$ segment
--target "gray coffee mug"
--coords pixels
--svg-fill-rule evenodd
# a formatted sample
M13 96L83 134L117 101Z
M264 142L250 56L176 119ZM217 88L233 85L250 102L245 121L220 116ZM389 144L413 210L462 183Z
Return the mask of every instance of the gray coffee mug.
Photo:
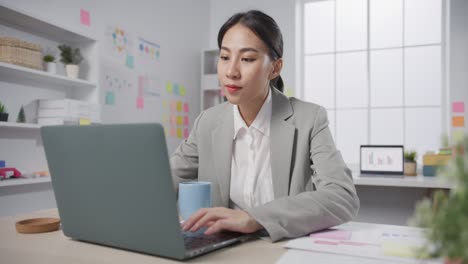
M193 214L197 211L202 208L208 208L212 206L211 199L211 183L209 182L191 181L193 182L183 182L179 183L179 195L178 199L179 207L179 213L183 220L187 219Z

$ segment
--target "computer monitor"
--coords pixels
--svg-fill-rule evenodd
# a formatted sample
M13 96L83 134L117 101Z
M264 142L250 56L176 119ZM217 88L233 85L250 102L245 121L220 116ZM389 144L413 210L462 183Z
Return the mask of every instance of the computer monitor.
M361 174L372 174L395 175L404 175L404 147L401 145L360 145L360 168Z

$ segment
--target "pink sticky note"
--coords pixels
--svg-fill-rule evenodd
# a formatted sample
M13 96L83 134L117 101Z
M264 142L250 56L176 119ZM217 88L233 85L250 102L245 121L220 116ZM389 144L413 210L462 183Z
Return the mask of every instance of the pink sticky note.
M88 26L90 26L90 16L89 11L85 10L86 9L81 9L80 12L80 20L81 24Z
M176 111L176 105L177 105L176 101L171 101L170 106L171 111L174 112Z
M184 125L189 125L189 117L188 116L184 116L184 122L183 120Z
M189 107L188 103L184 103L184 112L188 113L189 111Z
M176 136L176 131L175 127L171 126L170 131L170 135L172 136Z
M143 109L144 107L144 97L140 96L138 96L136 101L136 105L137 109Z
M464 104L464 102L453 102L452 105L452 111L455 113L464 113L465 109Z
M339 242L335 242L322 240L315 240L314 243L319 244L334 245L339 245Z
M184 138L188 138L189 136L189 129L188 128L184 128Z
M175 115L171 115L170 118L170 124L175 125L176 123L176 116Z
M351 233L350 231L340 230L329 229L321 232L315 233L310 234L310 237L313 238L322 238L326 239L343 240L349 240L351 237Z
M138 75L138 87L139 89L143 89L144 85L144 76L140 75L139 77Z

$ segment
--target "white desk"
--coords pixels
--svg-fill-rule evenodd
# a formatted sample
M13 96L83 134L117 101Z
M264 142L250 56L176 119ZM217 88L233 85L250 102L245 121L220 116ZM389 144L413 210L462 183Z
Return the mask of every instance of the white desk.
M62 231L58 231L40 234L20 234L15 231L15 222L26 218L43 217L58 217L57 209L50 209L36 212L22 216L0 218L0 263L16 264L21 263L47 264L64 263L71 264L78 263L82 264L91 263L110 263L114 264L123 263L181 263L181 262L149 255L132 252L73 240L64 236ZM194 263L275 263L287 251L283 246L287 241L273 243L261 240L252 241L228 247L193 259L185 262ZM315 261L324 258L339 261L347 256L318 253L313 253ZM358 263L388 263L383 261L374 260L371 262L367 259L353 258ZM370 227L375 225L368 224Z
M148 263L182 263L172 260L108 247L72 240L64 236L62 231L58 231L40 234L20 234L16 232L15 226L15 222L26 218L43 217L58 217L57 209L40 211L27 215L16 217L10 217L0 218L0 263L11 264L23 263L46 264L54 264L56 263L65 264L107 263L111 264L126 263L124 264L135 263L141 264ZM275 263L286 250L282 247L285 242L273 243L261 240L256 240L228 247L193 259L188 262L193 263L266 263Z

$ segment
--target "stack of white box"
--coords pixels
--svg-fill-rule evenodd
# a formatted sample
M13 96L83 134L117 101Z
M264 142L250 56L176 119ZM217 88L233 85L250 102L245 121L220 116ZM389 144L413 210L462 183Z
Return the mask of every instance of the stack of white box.
M88 121L91 123L100 123L100 106L96 104L88 103L90 102L68 99L64 99L52 100L47 99L43 100L39 100L38 113L38 124L45 125L54 125L77 124L84 120Z

